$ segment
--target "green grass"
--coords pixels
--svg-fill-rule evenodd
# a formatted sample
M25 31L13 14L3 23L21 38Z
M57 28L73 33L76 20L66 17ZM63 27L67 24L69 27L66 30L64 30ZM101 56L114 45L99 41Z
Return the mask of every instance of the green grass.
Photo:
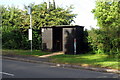
M2 50L2 55L26 55L39 56L43 55L50 54L50 52L44 52L40 50L34 50L33 49L32 54L30 50Z
M64 55L59 55L53 56L51 57L52 61L52 62L57 63L73 64L77 65L86 66L88 66L101 67L105 67L115 69L120 69L120 67L118 67L118 63L120 66L120 62L118 62L118 59L111 57L107 56L109 55L99 54L88 54L74 55L66 55L62 54Z
M62 55L51 56L50 59L51 57L51 62L57 63L72 64L84 66L88 66L99 67L105 67L115 69L119 69L120 71L120 67L117 66L120 65L120 62L118 62L118 59L113 57L109 57L108 55L100 54L88 54L74 55L66 55L62 54ZM50 54L50 52L45 52L38 50L33 50L32 54L30 50L2 50L2 55L28 55L26 56L30 55L35 56L39 56L43 55Z

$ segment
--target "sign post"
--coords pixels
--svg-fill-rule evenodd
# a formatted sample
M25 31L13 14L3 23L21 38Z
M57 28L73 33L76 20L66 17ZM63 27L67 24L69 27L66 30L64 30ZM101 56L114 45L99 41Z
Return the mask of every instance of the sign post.
M31 15L32 11L32 10L30 6L28 6L28 13L30 16L30 29L28 30L29 34L29 39L31 42L31 54L32 52L32 13Z

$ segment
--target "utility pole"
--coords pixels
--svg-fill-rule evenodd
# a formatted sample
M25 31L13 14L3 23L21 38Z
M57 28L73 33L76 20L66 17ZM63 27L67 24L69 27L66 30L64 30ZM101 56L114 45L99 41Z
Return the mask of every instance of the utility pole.
M29 34L29 38L31 45L31 54L32 52L32 10L31 6L28 6L28 13L30 16L30 25Z

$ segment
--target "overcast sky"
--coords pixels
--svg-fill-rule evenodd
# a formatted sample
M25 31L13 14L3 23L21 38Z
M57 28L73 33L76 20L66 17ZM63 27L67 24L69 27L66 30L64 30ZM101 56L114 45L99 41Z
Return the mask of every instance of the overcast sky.
M95 8L95 0L55 0L57 6L61 6L65 8L67 6L73 5L74 6L73 13L78 14L76 18L74 19L75 21L76 22L72 24L77 25L85 26L85 28L90 29L90 26L96 28L97 21L95 19L94 21L94 16L91 12L92 9ZM45 1L46 2L50 1L48 0L0 0L0 4L8 6L6 5L10 5L11 6L12 5L17 6L22 9L23 9L24 6L22 5L28 5L30 3L40 4ZM53 0L49 0L51 1Z

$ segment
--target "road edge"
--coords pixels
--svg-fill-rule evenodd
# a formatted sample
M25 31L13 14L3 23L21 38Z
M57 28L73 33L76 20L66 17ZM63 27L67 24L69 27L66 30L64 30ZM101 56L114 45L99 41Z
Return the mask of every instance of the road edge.
M1 58L5 59L14 60L15 60L27 62L37 63L41 63L50 65L60 67L64 67L73 68L82 69L94 71L101 72L106 72L113 73L120 74L120 71L118 70L109 69L101 68L90 67L86 67L75 65L65 64L53 63L49 62L41 61L32 60L23 58L17 58L13 57L15 58L11 57L7 57L5 56Z

